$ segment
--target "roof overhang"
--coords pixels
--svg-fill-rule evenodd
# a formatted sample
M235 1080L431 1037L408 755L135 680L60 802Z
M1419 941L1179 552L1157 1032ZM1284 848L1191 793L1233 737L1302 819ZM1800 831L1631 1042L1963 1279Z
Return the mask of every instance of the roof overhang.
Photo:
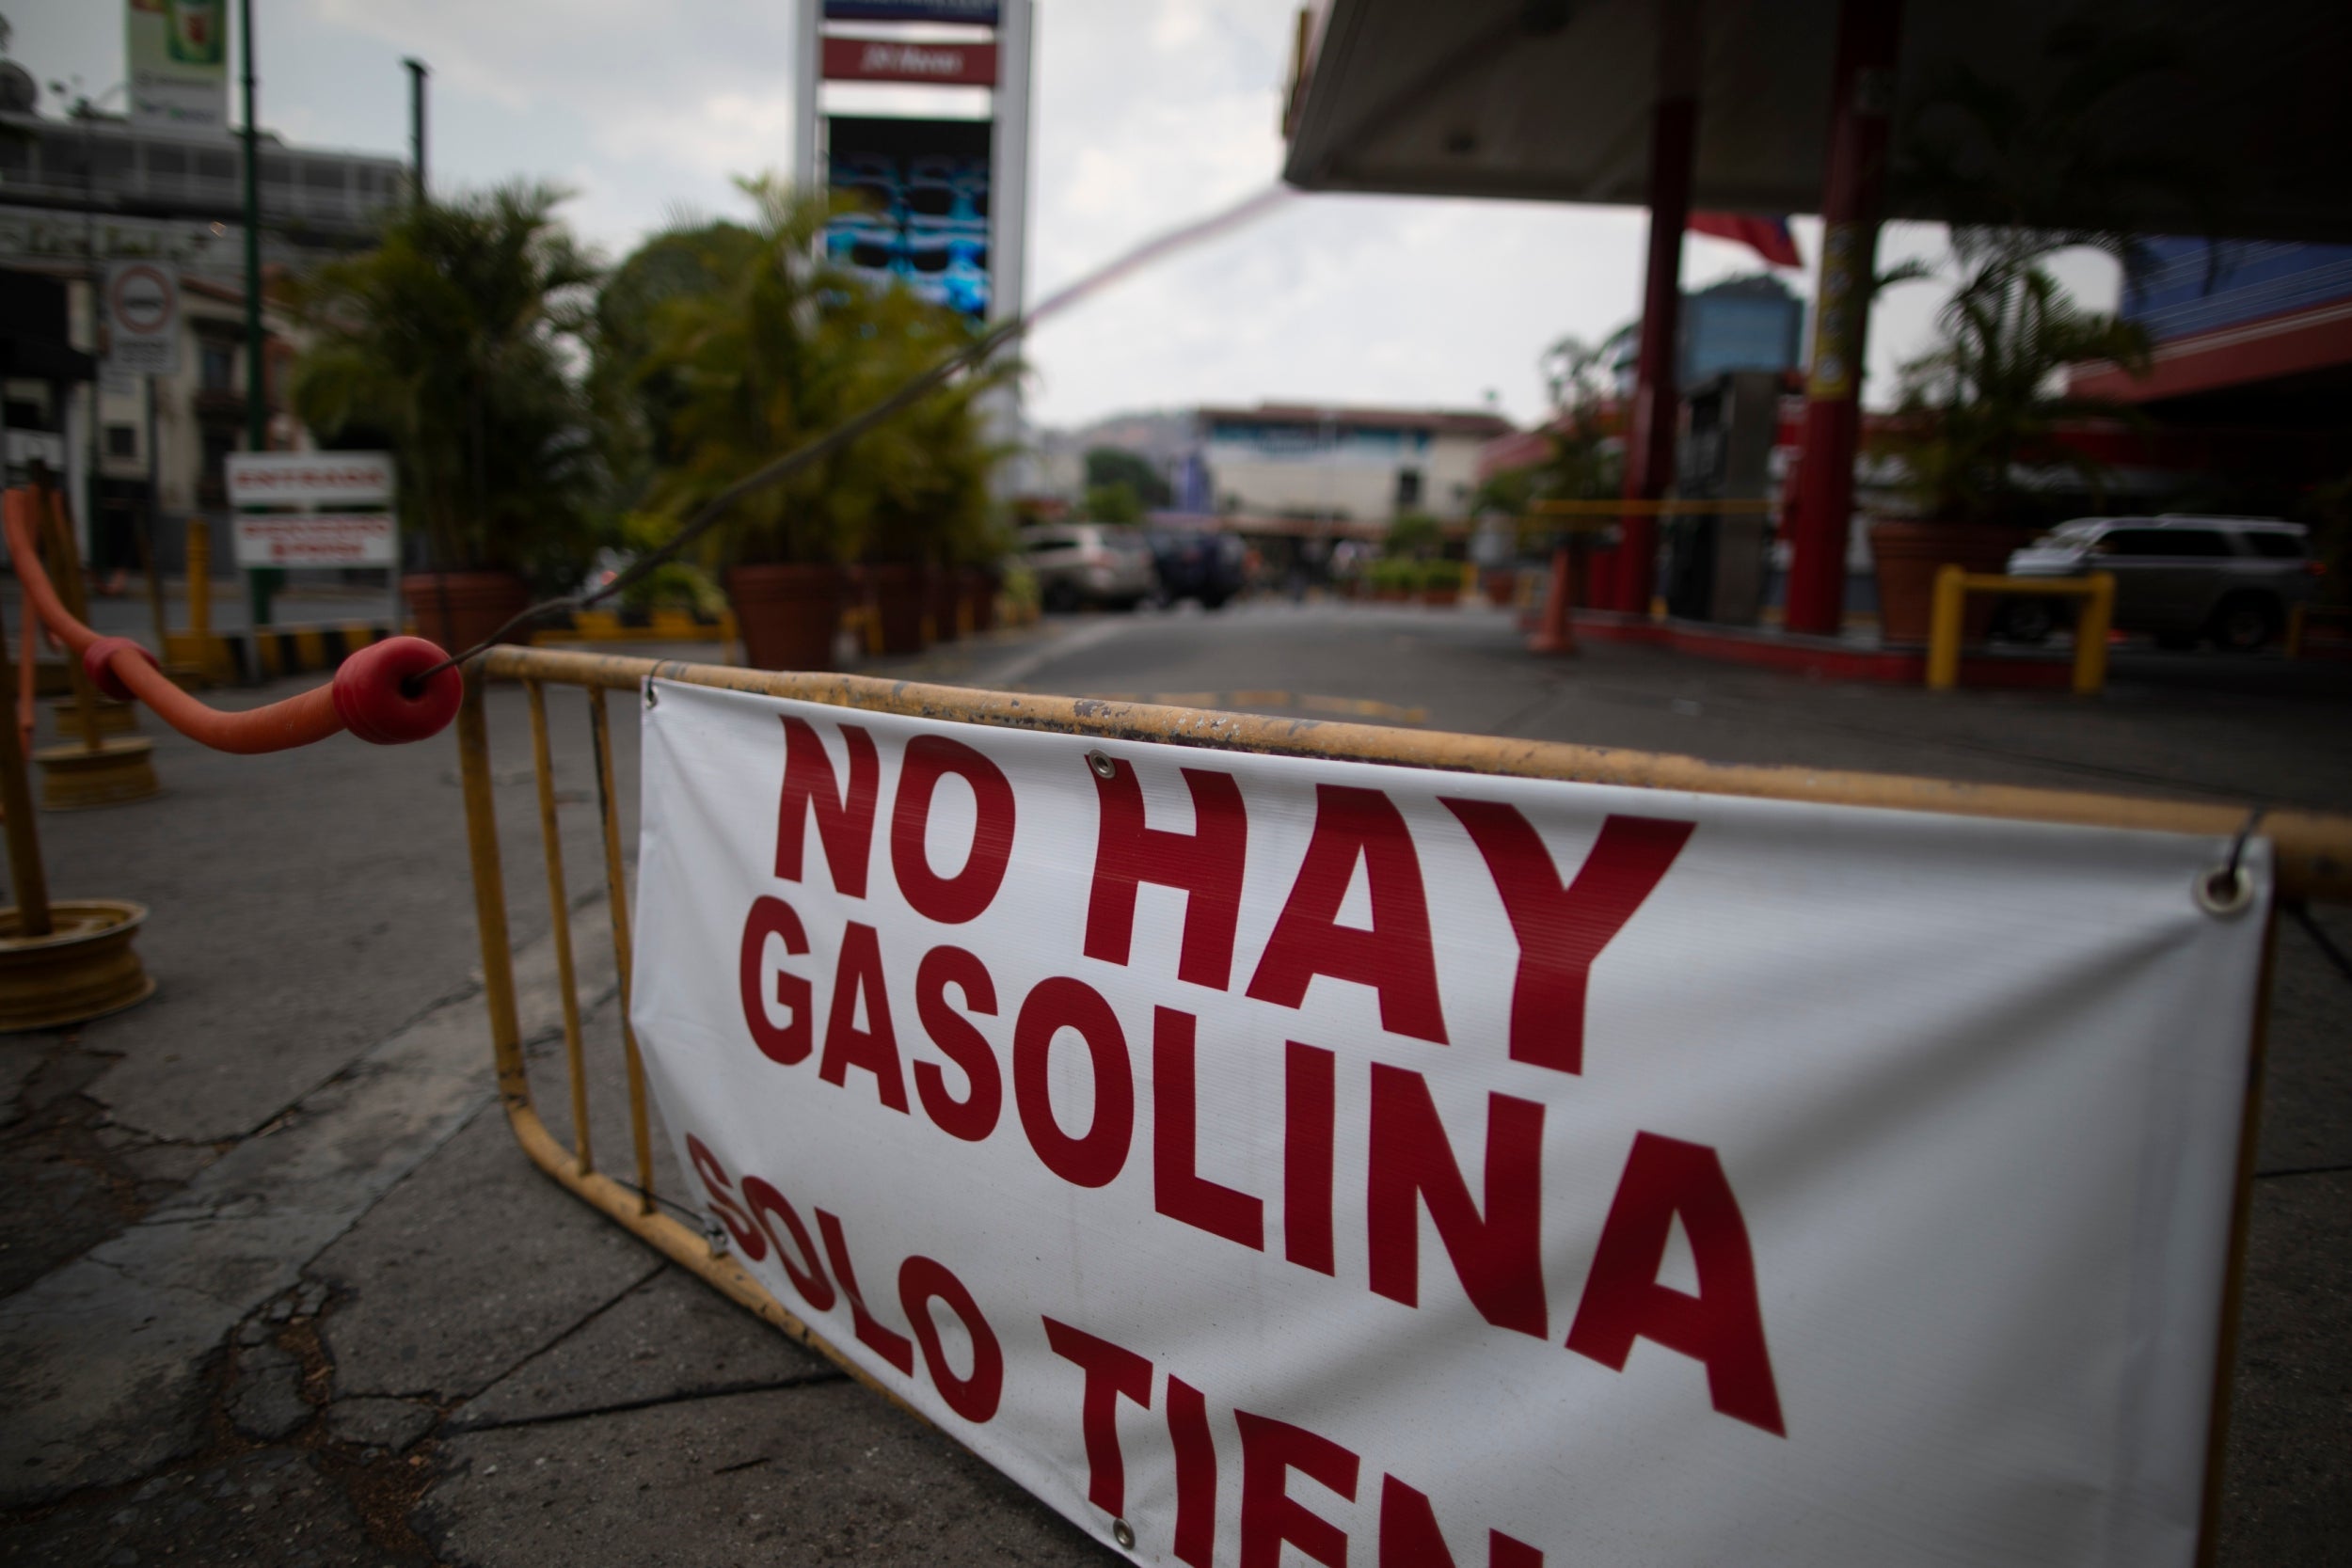
M1323 0L1291 99L1287 182L1303 189L1644 205L1663 3L1641 0ZM1906 0L1894 101L1899 108L1953 64L2030 95L2057 78L2042 44L2060 22L2075 20L2161 31L2195 68L2153 76L2116 98L2116 136L2137 152L2210 170L2220 211L2209 220L2151 193L2123 215L2147 232L2221 232L2278 239L2352 242L2352 8L2335 0L2137 0L2124 8L2093 0ZM1785 214L1820 210L1839 0L1699 0L1697 75L1699 105L1693 206L1700 209ZM1941 214L1898 202L1890 215L1934 219Z

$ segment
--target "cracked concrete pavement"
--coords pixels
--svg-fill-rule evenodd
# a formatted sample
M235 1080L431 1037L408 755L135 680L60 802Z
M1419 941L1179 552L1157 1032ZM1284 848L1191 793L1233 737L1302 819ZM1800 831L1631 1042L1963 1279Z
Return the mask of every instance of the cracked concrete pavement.
M260 760L208 754L149 724L168 795L124 810L42 818L53 889L139 898L154 910L140 944L161 990L150 1005L78 1031L0 1040L0 1174L19 1196L0 1216L0 1556L27 1563L486 1564L1112 1562L1120 1560L958 1448L684 1275L537 1174L508 1133L490 1074L453 746L374 750L346 741ZM2352 736L2340 689L2280 697L2131 684L2090 708L2052 698L1835 688L1606 647L1570 668L1529 662L1489 616L1267 610L1048 625L1043 635L938 651L892 673L1075 692L1269 689L1416 703L1439 726L1776 761L2352 805ZM2304 931L2282 928L2220 1560L2267 1565L2326 1562L2352 1497L2352 1065L2342 1051L2352 993ZM625 1170L628 1142L617 1017L583 704L564 690L549 701L599 1164ZM568 1141L552 950L519 692L492 693L493 762L527 1051L542 1115ZM637 731L629 704L615 703L616 773L633 853ZM682 1191L657 1130L658 1188ZM2318 911L2340 944L2352 918Z

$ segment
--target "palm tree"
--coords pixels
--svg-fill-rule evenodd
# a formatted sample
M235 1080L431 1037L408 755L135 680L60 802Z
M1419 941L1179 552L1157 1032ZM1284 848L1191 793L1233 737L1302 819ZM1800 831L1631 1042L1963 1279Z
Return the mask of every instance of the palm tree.
M825 197L798 194L770 175L739 182L756 207L752 224L716 223L659 235L617 272L600 346L628 370L652 471L643 500L650 519L666 530L769 461L856 415L973 341L971 323L900 288L875 291L823 261L818 240L832 211ZM840 563L862 558L888 561L950 560L972 554L990 529L988 477L993 459L974 400L1016 372L1009 358L922 401L801 473L736 502L720 549L730 562Z
M577 361L596 267L554 214L564 194L546 185L515 184L445 202L417 202L396 213L372 252L328 263L292 286L293 303L313 338L295 368L292 402L304 421L326 438L371 432L391 443L401 460L403 520L425 538L435 569L523 571L551 581L575 571L594 545L589 516L604 486L604 468L589 406L570 368Z
M2028 467L2066 467L2095 491L2103 470L2091 457L2057 438L2062 421L2126 413L2113 403L2067 395L2055 388L2065 367L2088 360L2108 360L2137 371L2147 363L2147 341L2138 325L2076 305L2045 266L2005 262L1981 266L1955 293L1939 317L1938 340L1931 351L1905 364L1894 429L1883 445L1905 459L1912 489L1926 517L2016 526L2037 523L2037 497L2026 482Z
M1883 447L1906 458L1916 501L1927 517L2007 524L2036 522L2026 467L2068 467L2095 490L2099 467L2055 437L2063 420L2127 414L2114 404L2063 396L2053 389L2066 365L2106 359L2137 372L2147 363L2148 341L2137 325L2081 307L2068 296L2047 265L2060 252L2089 248L2109 255L2127 269L2139 262L2143 245L2129 214L2161 204L2209 220L2208 180L2173 159L2155 159L2110 133L2119 101L2149 90L2183 62L2166 37L2148 31L2110 34L2071 23L2051 31L2042 53L2055 71L2033 96L1963 68L1946 69L1908 110L1897 178L1909 205L1947 216L1956 289L1938 316L1938 339L1929 352L1903 366L1898 420ZM1932 275L1921 267L1890 274L1882 284Z

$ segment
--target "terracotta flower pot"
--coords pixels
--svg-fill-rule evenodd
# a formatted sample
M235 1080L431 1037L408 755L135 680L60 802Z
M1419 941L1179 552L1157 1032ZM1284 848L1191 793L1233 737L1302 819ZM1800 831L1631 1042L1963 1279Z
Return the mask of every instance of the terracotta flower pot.
M734 610L747 666L771 670L828 671L834 663L834 646L844 594L844 574L838 566L771 563L734 566L725 573L725 587Z
M878 626L880 651L884 656L918 653L924 649L923 625L926 603L926 585L923 567L911 563L884 563L866 566L861 571L865 589Z
M1961 522L1896 519L1873 522L1868 536L1876 567L1882 641L1888 643L1923 644L1929 640L1932 610L1933 581L1941 565L1956 563L1971 574L1996 574L2004 571L2010 553L2029 541L2031 531ZM1997 605L1994 595L1969 594L1963 639L1973 643L1985 639Z
M954 641L961 634L958 610L962 599L961 575L954 567L930 566L925 572L925 610L931 642Z
M409 574L402 578L402 594L421 636L456 654L485 640L530 605L529 586L519 574L497 571ZM528 643L532 627L526 626L507 634L501 641Z
M1498 608L1506 608L1514 601L1517 588L1516 574L1506 570L1490 570L1483 573L1480 580L1483 593L1489 605Z
M964 600L968 607L971 630L976 635L983 635L994 630L996 617L996 602L999 585L996 574L986 568L966 568L961 575Z

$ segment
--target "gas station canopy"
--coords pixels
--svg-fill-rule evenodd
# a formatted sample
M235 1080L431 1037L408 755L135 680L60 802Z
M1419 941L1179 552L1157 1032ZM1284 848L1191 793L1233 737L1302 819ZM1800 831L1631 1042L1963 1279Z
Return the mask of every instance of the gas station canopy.
M1661 20L1672 8L1651 0L1324 0L1291 102L1287 182L1305 190L1458 196L1636 205L1647 203L1652 108L1661 76ZM1890 103L1897 114L1953 66L2035 102L2061 76L2045 45L2060 24L2156 34L2185 66L2149 73L2113 95L2114 147L2187 172L2189 184L2213 191L2217 210L2201 215L2150 191L2125 200L2122 216L2149 232L2219 232L2263 238L2352 243L2352 7L2336 0L2136 0L2128 6L2075 0L1906 0ZM1778 214L1820 211L1840 0L1698 0L1692 71L1698 107L1692 206ZM1905 198L1899 179L1889 190L1889 217L1938 217Z

